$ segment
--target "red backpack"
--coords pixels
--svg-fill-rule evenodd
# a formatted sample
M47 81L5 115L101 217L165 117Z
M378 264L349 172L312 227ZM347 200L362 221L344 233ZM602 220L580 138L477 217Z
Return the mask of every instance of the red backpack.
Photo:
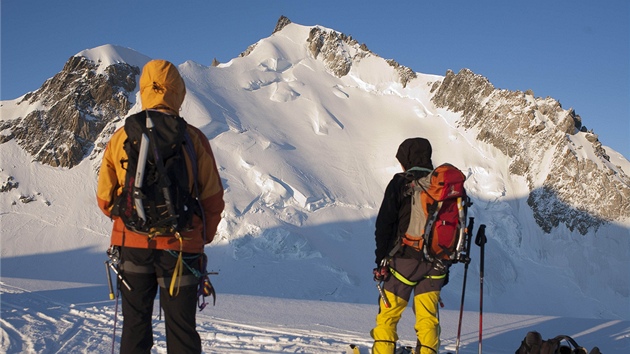
M412 198L411 214L409 226L402 240L403 244L424 252L426 258L431 261L448 261L453 263L458 262L461 254L464 250L464 242L466 238L466 229L467 209L471 204L464 187L465 176L459 169L450 164L442 164L436 168L427 176L412 180L409 184L409 192Z

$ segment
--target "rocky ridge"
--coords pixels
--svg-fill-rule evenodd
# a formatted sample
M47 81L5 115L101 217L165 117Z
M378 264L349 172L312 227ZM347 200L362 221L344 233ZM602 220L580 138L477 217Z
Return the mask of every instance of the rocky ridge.
M136 78L141 69L125 63L113 64L104 69L103 73L96 73L99 64L80 56L73 56L66 63L61 71L43 84L41 88L25 95L18 104L38 106L42 108L31 111L26 116L0 122L0 144L15 139L19 145L33 156L34 160L51 166L71 168L83 160L94 147L94 143L109 122L126 115L131 106L129 95L136 89Z
M336 31L328 31L319 27L313 27L310 32L307 42L310 53L315 58L320 58L324 63L327 69L334 75L338 77L342 77L348 74L353 64L354 63L369 55L374 55L365 44L361 44L351 37ZM386 62L395 69L399 77L399 81L404 89L409 81L417 77L416 73L411 69L401 65L392 59L386 60Z
M348 74L353 64L369 55L376 55L368 49L366 44L361 44L350 36L344 34L333 30L327 30L318 26L311 28L307 42L308 48L310 53L314 58L318 58L323 61L327 69L334 75L338 77L342 77ZM400 82L404 88L409 81L417 77L416 73L411 69L400 64L392 59L387 59L386 62L395 69L398 74ZM274 29L273 33L279 32L292 21L285 16L281 16L278 21ZM251 51L251 46L242 56Z
M595 135L583 126L580 117L571 109L565 110L558 101L551 98L536 98L531 91L523 92L496 89L486 78L463 68L458 74L448 70L442 82L435 82L431 89L434 104L438 107L461 113L462 117L458 123L464 129L475 128L478 132L477 139L492 145L511 158L510 173L525 177L530 189L528 204L532 207L536 221L547 234L561 223L585 235L591 227L597 228L604 222L626 218L630 215L630 178L626 172L611 164L605 150ZM581 148L572 143L572 137L579 133L584 135L590 143L598 162L584 157ZM551 158L551 168L547 171L539 170L540 162Z

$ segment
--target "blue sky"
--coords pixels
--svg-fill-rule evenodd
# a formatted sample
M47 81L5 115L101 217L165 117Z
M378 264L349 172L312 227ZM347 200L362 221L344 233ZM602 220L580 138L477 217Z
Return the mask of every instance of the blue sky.
M630 158L630 0L590 1L585 0L477 1L458 0L448 1L371 1L233 0L229 1L69 0L60 1L34 0L3 0L1 4L1 100L13 99L40 87L43 82L61 70L67 59L82 50L108 44L129 47L150 57L167 59L177 64L190 60L209 66L213 58L225 62L237 56L251 44L270 35L279 17L284 15L301 25L321 25L351 35L381 57L393 59L417 72L444 75L449 68L456 72L465 67L486 77L498 88L524 91L531 88L536 96L556 98L566 108L574 107L588 129L593 129L602 142Z

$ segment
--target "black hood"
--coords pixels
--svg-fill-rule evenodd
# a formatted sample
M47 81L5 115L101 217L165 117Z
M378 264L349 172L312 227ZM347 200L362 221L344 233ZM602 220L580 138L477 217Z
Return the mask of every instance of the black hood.
M407 170L413 167L421 167L433 170L433 166L431 161L432 149L430 142L426 139L417 137L419 138L411 138L407 139L399 146L396 157L406 171Z

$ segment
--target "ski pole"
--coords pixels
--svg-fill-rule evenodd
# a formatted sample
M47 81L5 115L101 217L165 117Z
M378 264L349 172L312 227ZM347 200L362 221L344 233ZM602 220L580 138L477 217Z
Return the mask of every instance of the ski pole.
M475 244L480 247L480 302L479 325L479 336L478 353L481 354L482 352L482 344L483 312L483 289L484 269L485 247L487 240L485 233L485 229L486 225L482 224L480 226L476 237Z
M465 263L464 270L462 293L460 307L457 336L455 353L458 354L459 353L459 349L461 334L462 322L464 305L466 284L467 278L468 267L470 262L470 253L473 228L474 228L474 218L469 216L469 223L467 227L466 234L466 252L460 260Z

